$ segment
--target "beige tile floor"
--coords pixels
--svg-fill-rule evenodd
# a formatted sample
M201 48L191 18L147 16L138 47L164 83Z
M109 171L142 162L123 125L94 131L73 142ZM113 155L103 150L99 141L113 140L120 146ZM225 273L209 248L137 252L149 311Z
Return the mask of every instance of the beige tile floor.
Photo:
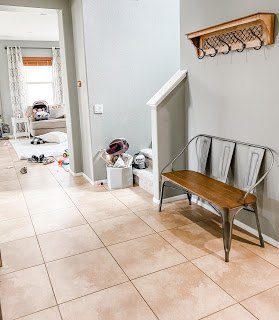
M108 191L105 186L93 186L82 177L73 177L55 164L49 165L28 164L28 173L22 176L19 171L23 164L8 143L0 142L0 244L3 266L0 270L0 295L3 320L156 320L196 320L200 319L213 320L275 320L279 319L279 250L266 244L266 249L260 248L256 238L238 229L235 230L230 264L224 262L220 222L216 216L195 205L190 206L184 201L164 205L162 214L158 213L151 196L138 187L122 190Z

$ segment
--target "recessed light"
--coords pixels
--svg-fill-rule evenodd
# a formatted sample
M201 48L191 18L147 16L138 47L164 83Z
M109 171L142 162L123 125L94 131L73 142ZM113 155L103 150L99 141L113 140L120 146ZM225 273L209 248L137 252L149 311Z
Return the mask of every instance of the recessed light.
M39 14L42 16L46 16L47 14L48 13L43 13L43 12Z

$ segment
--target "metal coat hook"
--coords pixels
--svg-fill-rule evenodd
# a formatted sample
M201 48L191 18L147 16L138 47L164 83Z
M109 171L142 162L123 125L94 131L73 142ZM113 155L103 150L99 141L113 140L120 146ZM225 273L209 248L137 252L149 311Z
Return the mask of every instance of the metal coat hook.
M225 41L220 38L222 37L218 37L219 41L226 45L228 48L229 49L225 52L223 52L221 53L225 55L228 54L231 50L231 46Z
M256 37L260 42L260 46L258 47L254 47L255 50L260 50L264 44L264 43L261 38L257 35L250 29L249 29L252 34L252 36L253 34L255 38Z
M218 50L207 41L206 42L210 48L213 48L215 52L214 54L209 54L210 57L215 57L217 55L218 51Z
M241 43L242 44L242 48L240 49L236 49L236 51L241 53L242 52L243 52L246 47L246 44L237 36L233 33L234 38L238 40L237 41Z
M198 59L203 59L205 57L206 53L202 48L197 47L197 50L202 52L203 54L201 57L198 53Z

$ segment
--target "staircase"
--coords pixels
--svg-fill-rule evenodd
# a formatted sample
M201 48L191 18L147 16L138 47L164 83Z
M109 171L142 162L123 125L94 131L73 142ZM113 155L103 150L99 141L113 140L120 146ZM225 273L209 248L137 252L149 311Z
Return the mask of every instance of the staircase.
M148 149L144 149L140 151L141 153L145 155L148 168L144 169L139 169L133 168L134 182L135 184L140 186L143 189L153 195L153 163L152 150L153 149L149 148Z

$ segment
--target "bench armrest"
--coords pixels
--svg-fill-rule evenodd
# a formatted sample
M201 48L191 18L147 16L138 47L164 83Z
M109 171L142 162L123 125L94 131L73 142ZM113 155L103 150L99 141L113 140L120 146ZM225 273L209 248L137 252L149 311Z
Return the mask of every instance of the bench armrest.
M161 175L167 167L171 166L171 170L174 171L173 169L173 165L178 158L186 151L191 143L191 142L200 137L201 137L206 135L201 134L199 135L198 135L189 140L189 141L176 157L171 161L161 170Z

